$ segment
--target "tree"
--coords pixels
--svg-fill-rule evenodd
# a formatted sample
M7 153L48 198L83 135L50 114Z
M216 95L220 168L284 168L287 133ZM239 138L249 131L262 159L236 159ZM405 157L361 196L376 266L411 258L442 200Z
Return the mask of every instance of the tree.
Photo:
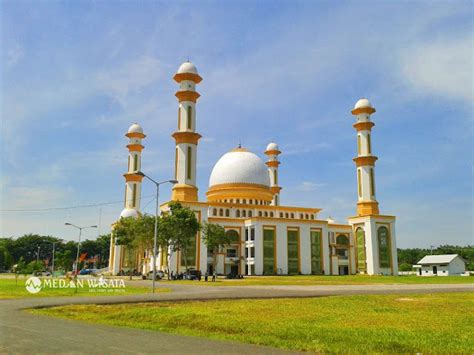
M159 227L159 235L160 247L168 249L168 266L173 252L182 251L186 270L188 269L188 256L187 254L190 246L195 240L196 234L200 229L200 225L195 214L191 209L184 207L178 202L171 202L169 205L169 211L162 216Z
M209 251L210 250L213 254L213 270L217 269L216 268L216 263L217 259L216 257L216 253L222 250L226 246L232 244L232 237L230 234L226 234L224 227L220 226L220 225L204 222L202 227L203 237L203 241Z
M117 244L123 246L127 252L130 275L130 279L132 279L132 272L134 264L133 256L134 252L134 241L138 231L138 225L137 220L133 217L129 217L125 218L121 218L114 226L114 236L115 234Z

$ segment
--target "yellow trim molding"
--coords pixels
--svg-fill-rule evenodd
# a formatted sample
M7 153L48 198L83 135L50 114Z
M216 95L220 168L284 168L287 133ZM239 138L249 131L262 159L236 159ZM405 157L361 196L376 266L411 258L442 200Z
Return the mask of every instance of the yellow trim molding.
M178 73L174 75L173 78L176 82L180 83L181 81L188 80L195 82L197 84L198 84L202 81L202 77L197 74L193 73Z
M358 216L377 215L379 214L379 211L378 202L374 201L369 201L371 202L358 202L357 205L357 212Z
M375 161L379 158L375 156L361 156L359 157L353 158L353 160L356 164L357 167L366 166L373 166L375 165Z
M274 160L272 161L267 161L265 164L269 167L278 167L280 163L279 161Z
M264 152L264 154L269 155L277 155L281 154L281 151L277 150L268 150Z
M125 134L126 137L131 138L138 138L142 139L146 137L146 135L142 133L136 132L131 132L133 133L129 133Z
M375 124L373 122L369 121L365 122L358 122L352 125L358 131L362 131L366 130L370 131L373 126L375 126Z
M350 112L354 115L357 115L361 113L366 113L371 114L375 112L376 112L375 108L369 107L362 107L354 109Z
M196 103L197 99L201 96L200 95L198 92L192 91L177 91L174 95L178 98L179 102L186 101L190 101Z
M197 145L199 140L202 136L200 134L193 132L174 132L172 135L176 142L176 144L184 143L193 144Z
M183 184L175 184L172 190L172 195L171 200L176 201L189 201L193 202L198 200L198 191L197 187L191 185Z
M125 178L126 182L142 182L143 178L143 176L132 173L126 173L123 175Z
M210 187L206 194L208 201L216 201L224 199L237 198L245 198L256 199L270 202L273 198L273 194L268 186L256 184L238 183L226 183L215 185ZM260 206L256 205L254 206L257 208Z
M281 193L279 192L283 189L279 186L274 186L270 187L271 192L274 194Z
M143 150L144 146L140 144L130 144L126 146L129 150L130 151L136 151L141 152Z

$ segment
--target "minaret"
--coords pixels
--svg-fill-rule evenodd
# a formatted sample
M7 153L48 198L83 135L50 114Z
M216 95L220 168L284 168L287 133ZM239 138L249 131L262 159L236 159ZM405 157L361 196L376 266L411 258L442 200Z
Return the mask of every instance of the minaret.
M273 199L271 204L275 206L280 205L280 194L281 188L278 184L278 167L280 163L278 160L278 155L282 153L280 152L277 144L272 142L267 147L265 153L268 157L268 161L265 163L268 167L268 171L270 179L270 188L273 194L274 194Z
M376 156L372 155L371 142L371 130L374 124L369 118L376 110L372 106L368 99L363 98L356 102L354 109L350 112L356 117L356 122L353 126L357 132L357 157L353 159L357 168L358 199L357 206L357 216L376 215L380 214L376 197L374 172L375 166Z
M196 84L200 83L202 79L199 75L195 65L188 61L181 65L173 78L180 86L175 95L178 99L179 103L178 114L178 130L171 135L176 140L175 161L175 179L179 182L173 186L172 196L172 200L183 201L198 201L198 189L196 185L196 173L197 151L198 140L202 137L196 131L196 101L200 96L196 89Z
M146 137L141 126L135 123L136 124L131 125L126 135L129 139L129 143L127 147L129 151L128 160L128 167L127 171L124 175L126 183L125 190L124 209L121 214L121 217L133 217L137 216L140 209L141 195L141 184L143 177L135 173L141 169L141 153L144 147L142 144L142 140Z

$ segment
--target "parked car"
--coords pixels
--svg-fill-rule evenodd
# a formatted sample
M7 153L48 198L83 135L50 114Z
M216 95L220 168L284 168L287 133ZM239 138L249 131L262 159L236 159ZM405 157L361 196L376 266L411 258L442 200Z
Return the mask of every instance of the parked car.
M51 276L51 273L48 271L36 271L32 274L35 276Z
M184 279L189 280L199 280L199 271L194 269L188 269L184 276Z
M160 280L164 278L165 274L163 271L159 270L156 271L156 276L155 280ZM151 271L141 277L144 281L145 279L152 280L153 278L153 271Z

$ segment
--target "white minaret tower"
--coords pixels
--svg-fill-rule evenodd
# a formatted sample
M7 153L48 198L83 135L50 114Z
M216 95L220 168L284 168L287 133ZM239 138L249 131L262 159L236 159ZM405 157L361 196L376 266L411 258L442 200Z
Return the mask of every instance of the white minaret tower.
M357 215L348 219L353 229L353 240L355 257L356 272L374 275L382 274L387 275L398 275L398 269L395 231L395 216L385 215L380 215L378 203L376 199L375 182L375 162L378 158L372 154L371 141L371 130L374 124L369 118L376 110L367 99L363 98L358 100L351 112L356 118L356 123L353 125L357 132L357 157L353 159L357 169L357 191L358 195L357 210Z
M125 190L124 209L121 214L121 217L133 217L137 216L140 209L141 195L141 184L143 177L135 173L141 169L141 153L144 147L142 144L142 140L146 137L141 126L135 123L129 129L126 135L129 139L129 143L127 147L129 151L128 160L128 167L127 171L124 175L126 183Z
M374 124L369 118L376 110L372 106L368 99L362 98L356 104L354 108L351 112L356 118L357 122L353 125L357 132L357 157L353 159L357 168L358 199L357 206L357 213L359 216L368 215L375 215L379 214L378 203L376 199L375 182L375 162L378 158L372 154L371 141L371 130Z
M172 192L172 200L183 201L198 201L198 190L196 182L197 145L201 135L196 132L196 102L200 95L196 90L196 84L200 83L202 79L199 75L195 65L188 61L181 65L173 78L180 86L175 95L178 99L179 103L178 114L178 130L171 136L176 140L175 163L175 179L179 182L174 185Z
M280 192L282 188L278 184L278 167L280 163L278 159L278 155L282 153L279 150L278 145L272 141L267 147L265 153L268 157L268 161L265 163L268 167L268 171L270 179L270 188L273 194L274 194L273 199L271 204L275 206L280 205Z

